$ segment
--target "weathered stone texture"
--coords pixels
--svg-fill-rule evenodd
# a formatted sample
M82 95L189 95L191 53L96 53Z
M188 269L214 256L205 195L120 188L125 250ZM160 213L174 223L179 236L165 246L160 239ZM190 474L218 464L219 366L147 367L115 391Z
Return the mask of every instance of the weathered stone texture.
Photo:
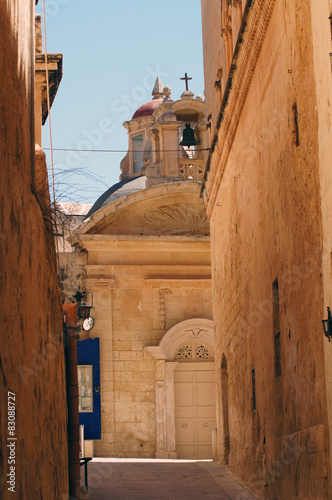
M0 450L1 499L60 498L68 493L66 413L65 379L60 297L55 266L55 256L52 238L52 227L43 218L42 209L32 191L32 170L34 150L31 128L32 89L30 83L31 60L30 43L34 21L30 5L36 2L3 1L0 8L1 31L0 36L0 76L1 80L0 95L1 109L0 132L0 154L1 162L0 179L0 225L1 353L0 357L1 397L0 419L1 425ZM8 492L7 475L8 471L7 424L7 391L15 392L16 398L16 493Z
M86 253L66 252L62 252L58 254L60 269L60 280L62 292L62 298L64 303L69 302L74 302L75 300L73 297L79 289L81 291L85 289L86 277L85 265L87 261L87 257Z
M218 142L211 160L205 190L206 207L210 218L214 313L217 339L219 459L228 461L232 470L268 498L327 499L328 454L329 448L326 402L323 334L321 322L323 312L321 268L323 238L321 212L317 100L315 85L310 1L270 2L252 2L234 73L232 85L218 133ZM280 321L281 376L276 377L273 323L273 301L272 284L277 278L279 287ZM207 24L203 28L206 40L205 51L211 51L208 41L211 25L218 29L212 17L209 2L203 2ZM268 12L260 31L253 23L253 16ZM253 409L252 372L255 368L256 409ZM207 99L215 107L215 89L206 89ZM223 354L227 362L227 384L223 385L226 374L222 367ZM212 67L206 66L206 73L216 71L217 60ZM228 405L228 425L222 413ZM243 69L252 55L253 66ZM267 32L260 48L258 37ZM238 81L236 74L243 70L243 77Z

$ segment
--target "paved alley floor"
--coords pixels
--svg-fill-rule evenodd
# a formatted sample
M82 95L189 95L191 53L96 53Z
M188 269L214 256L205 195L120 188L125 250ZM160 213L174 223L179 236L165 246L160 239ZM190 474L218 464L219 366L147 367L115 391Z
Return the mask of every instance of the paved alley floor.
M91 500L213 500L253 500L258 498L244 488L230 475L226 469L211 461L160 460L146 459L112 459L94 458L88 465L88 481L89 493L87 497ZM84 467L81 467L81 484L84 485Z

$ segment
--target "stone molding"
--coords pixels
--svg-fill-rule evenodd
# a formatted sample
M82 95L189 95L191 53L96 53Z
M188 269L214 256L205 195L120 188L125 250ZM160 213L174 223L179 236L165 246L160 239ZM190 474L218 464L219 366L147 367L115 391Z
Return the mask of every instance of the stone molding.
M144 280L147 287L152 288L160 288L164 287L171 288L177 288L184 289L182 288L192 289L190 288L199 289L211 289L211 278L148 278Z
M241 35L238 41L234 54L229 76L232 80L232 87L223 106L220 117L220 125L216 132L217 142L208 162L209 170L205 175L206 179L204 194L204 200L208 216L210 219L214 206L224 172L230 153L246 99L265 37L273 10L275 0L257 0L250 5Z
M101 278L102 279L96 278L88 278L86 281L86 289L90 291L96 290L97 289L106 288L115 289L116 287L116 282L114 278L109 279Z

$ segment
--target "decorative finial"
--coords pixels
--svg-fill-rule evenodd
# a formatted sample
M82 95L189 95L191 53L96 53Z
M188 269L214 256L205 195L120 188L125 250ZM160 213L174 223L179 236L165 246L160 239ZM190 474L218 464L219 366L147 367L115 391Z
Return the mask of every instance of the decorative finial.
M158 75L152 92L153 99L154 98L163 97L163 86L162 84L159 76Z
M167 97L170 97L172 90L170 86L166 85L163 90L163 94Z
M182 79L181 77L180 80L185 80L186 90L187 91L189 90L188 85L188 81L193 79L191 78L193 77L188 77L186 72L185 75Z

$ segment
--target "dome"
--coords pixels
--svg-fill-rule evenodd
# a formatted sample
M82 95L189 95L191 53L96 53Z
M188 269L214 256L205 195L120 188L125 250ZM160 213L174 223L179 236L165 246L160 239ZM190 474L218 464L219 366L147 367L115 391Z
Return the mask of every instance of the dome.
M90 209L86 215L84 220L88 219L92 215L98 210L103 207L114 201L114 200L140 190L145 189L146 185L146 176L140 176L121 181L115 184L99 197L95 203Z
M154 98L148 102L139 107L134 114L133 113L132 119L138 118L146 116L151 116L164 99L164 97L156 97L158 98Z

